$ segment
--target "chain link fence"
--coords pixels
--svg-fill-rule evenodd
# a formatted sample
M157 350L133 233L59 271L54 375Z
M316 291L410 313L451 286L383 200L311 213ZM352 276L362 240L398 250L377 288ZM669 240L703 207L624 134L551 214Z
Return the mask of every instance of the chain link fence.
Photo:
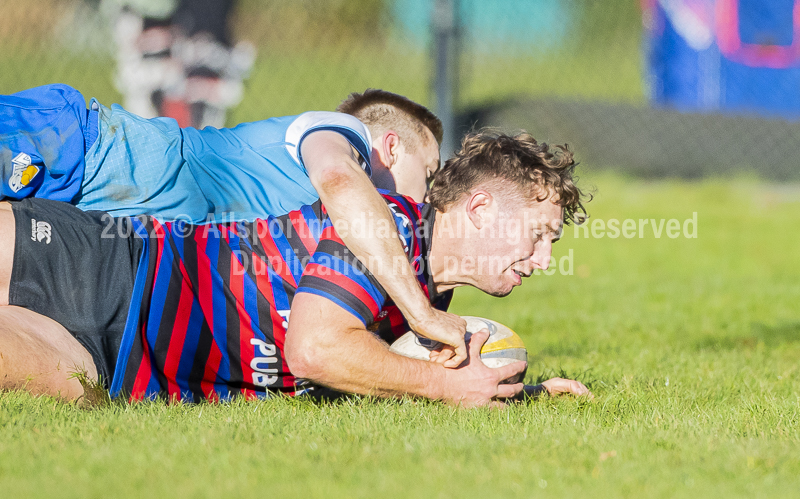
M489 125L511 130L526 129L541 140L570 144L585 167L621 169L642 175L673 176L725 175L743 170L780 180L800 178L800 129L792 112L782 112L781 106L730 105L732 82L754 80L743 71L718 70L720 62L736 59L745 68L760 64L734 51L754 45L755 54L780 51L765 63L767 83L785 81L787 95L798 93L792 76L785 78L776 73L796 66L792 50L794 39L781 40L785 22L777 27L777 38L750 43L755 35L739 30L741 40L720 29L720 12L729 16L738 4L740 17L753 18L748 0L452 0L457 39L450 84L456 136L477 125ZM400 93L436 109L437 48L434 28L437 0L227 0L233 5L227 23L230 50L243 41L252 62L232 77L243 82L234 103L225 103L224 123L229 125L311 110L331 110L351 92L373 87ZM45 83L64 82L105 103L125 103L131 88L145 88L149 83L125 83L119 21L127 12L167 20L180 0L0 0L0 93L7 94ZM686 68L686 74L716 73L716 79L698 78L693 86L706 89L699 104L687 103L665 92L684 76L674 68ZM697 49L706 63L661 60L678 52L668 35ZM742 92L765 93L766 84L756 77L756 84L741 86ZM777 18L793 0L764 0L778 4ZM140 59L149 64L158 53L157 47ZM709 80L717 85L717 94L709 93Z

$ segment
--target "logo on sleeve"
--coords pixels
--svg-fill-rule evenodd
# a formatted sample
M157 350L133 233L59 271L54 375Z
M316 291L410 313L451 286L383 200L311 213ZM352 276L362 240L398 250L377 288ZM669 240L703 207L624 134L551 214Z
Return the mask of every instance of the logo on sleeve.
M405 251L408 255L410 246L413 242L413 228L410 220L405 214L401 212L398 206L394 203L389 203L388 205L394 217L399 237Z
M31 238L33 241L40 242L44 240L47 245L51 242L51 226L49 223L40 221L37 222L35 219L31 219L32 229L32 234Z
M8 183L11 190L16 193L28 185L39 172L39 167L35 165L31 164L31 157L24 153L20 153L12 159L13 171Z

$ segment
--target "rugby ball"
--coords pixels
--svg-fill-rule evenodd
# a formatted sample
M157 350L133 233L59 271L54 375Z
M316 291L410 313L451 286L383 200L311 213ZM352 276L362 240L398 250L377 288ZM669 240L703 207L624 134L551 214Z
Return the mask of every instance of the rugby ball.
M483 329L489 330L490 336L482 348L480 358L487 367L496 368L519 361L527 361L527 350L521 338L511 329L495 321L479 317L467 316L461 316L467 323L465 340L468 344L472 335ZM440 347L441 343L428 339L411 331L398 338L390 347L390 351L397 354L416 359L429 361L431 351ZM507 379L505 383L518 383L524 379L524 371L517 376Z

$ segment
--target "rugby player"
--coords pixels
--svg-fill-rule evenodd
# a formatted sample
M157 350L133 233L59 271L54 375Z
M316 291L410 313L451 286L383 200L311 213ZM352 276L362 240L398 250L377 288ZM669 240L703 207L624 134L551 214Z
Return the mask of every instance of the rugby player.
M441 121L426 108L401 96L376 89L352 95L334 112L313 112L243 124L230 129L180 127L172 118L143 119L114 104L109 109L93 99L87 111L83 95L67 85L47 85L0 98L0 199L22 199L32 196L69 202L84 210L102 210L116 216L150 215L162 221L182 220L197 223L213 221L245 221L281 215L321 199L334 222L392 225L392 216L370 180L370 173L377 186L423 201L428 178L439 166L439 144L442 138ZM392 268L392 262L405 256L396 233L390 232L366 239L349 233L342 236L349 248L367 265L419 334L452 346L440 361L453 368L467 358L464 342L465 323L461 318L433 309L417 287L410 266Z
M394 355L386 346L408 330L408 325L377 279L345 245L320 201L283 216L246 222L192 226L183 222L160 222L150 217L114 218L99 212L84 212L68 204L34 198L0 206L0 233L4 234L0 249L0 375L2 386L75 398L84 393L81 385L67 374L84 368L89 378L107 383L113 396L133 400L160 397L176 400L224 400L234 396L257 397L279 392L295 395L321 386L344 392L390 397L408 394L469 406L487 405L517 395L524 386L501 382L525 369L524 361L491 370L476 358L487 332L473 334L470 359L457 369ZM512 136L475 133L465 139L462 150L435 175L429 204L416 204L411 198L383 193L419 285L434 306L446 309L455 287L469 285L495 296L506 296L536 269L547 269L553 244L582 205L582 193L572 180L573 157L565 148L558 155L526 134ZM553 379L543 384L546 391L589 394L577 381Z

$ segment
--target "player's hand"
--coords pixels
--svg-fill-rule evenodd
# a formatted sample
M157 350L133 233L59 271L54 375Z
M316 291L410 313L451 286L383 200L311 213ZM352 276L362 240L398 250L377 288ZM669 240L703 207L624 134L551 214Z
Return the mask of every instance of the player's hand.
M472 335L469 342L469 356L467 362L458 369L445 369L445 383L443 389L442 399L449 404L465 407L475 407L488 405L495 406L505 405L499 400L514 397L523 389L523 383L511 384L502 384L503 381L524 371L527 366L527 362L517 362L497 368L489 368L480 359L480 350L489 337L489 331L485 329Z
M549 395L553 396L563 394L570 394L578 396L586 396L590 399L594 399L594 395L589 391L587 387L580 382L575 380L571 380L560 378L552 378L540 384L547 390Z
M432 355L430 360L449 368L458 368L467 358L467 350L464 339L466 331L466 321L459 316L431 308L431 313L424 318L413 322L409 319L409 325L413 331L422 336L439 342L443 344L442 348L436 354Z

